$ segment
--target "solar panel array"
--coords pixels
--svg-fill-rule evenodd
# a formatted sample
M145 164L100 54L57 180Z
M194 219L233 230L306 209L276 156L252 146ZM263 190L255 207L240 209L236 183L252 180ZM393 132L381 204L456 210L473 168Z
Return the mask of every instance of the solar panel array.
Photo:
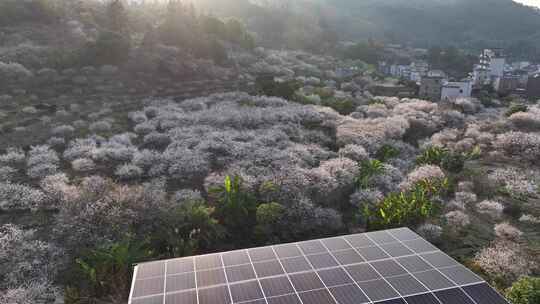
M357 304L368 303L403 304L508 304L505 300L482 279L407 228L395 229L294 243L145 263L136 266L129 300L129 304Z

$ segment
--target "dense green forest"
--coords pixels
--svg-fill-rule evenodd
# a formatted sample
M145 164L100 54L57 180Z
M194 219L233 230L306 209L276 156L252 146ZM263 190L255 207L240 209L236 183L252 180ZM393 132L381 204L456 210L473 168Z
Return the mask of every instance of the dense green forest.
M398 43L406 43L415 46L429 47L435 45L453 45L459 47L471 49L478 49L486 47L500 47L509 48L514 55L526 57L532 54L537 55L540 44L538 28L540 28L540 13L535 9L521 5L510 0L465 0L443 1L424 0L404 1L387 0L379 1L333 0L324 0L323 2L336 10L336 25L344 36L354 40L362 38L372 37Z
M305 0L305 5L300 5L296 2L278 0L262 1L272 7L286 7L303 13L317 16L324 19L324 23L334 29L341 39L354 41L372 39L389 43L398 43L410 45L415 47L450 46L474 50L497 47L505 48L516 57L532 59L530 57L538 58L540 47L540 13L537 9L519 4L511 0L413 0L409 1L387 0ZM240 0L227 0L235 2Z

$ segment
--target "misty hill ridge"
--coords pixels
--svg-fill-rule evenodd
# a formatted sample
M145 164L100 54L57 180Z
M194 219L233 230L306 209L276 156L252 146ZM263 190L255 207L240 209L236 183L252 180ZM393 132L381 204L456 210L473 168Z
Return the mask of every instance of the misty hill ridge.
M519 4L510 0L454 0L450 1L418 0L407 1L397 0L368 0L364 1L352 0L319 0L324 4L336 10L336 15L341 21L337 23L340 29L350 38L364 38L368 36L376 38L383 38L395 42L408 42L427 46L435 44L456 44L460 46L476 48L491 46L509 47L517 43L530 42L537 45L540 37L540 15L539 10Z

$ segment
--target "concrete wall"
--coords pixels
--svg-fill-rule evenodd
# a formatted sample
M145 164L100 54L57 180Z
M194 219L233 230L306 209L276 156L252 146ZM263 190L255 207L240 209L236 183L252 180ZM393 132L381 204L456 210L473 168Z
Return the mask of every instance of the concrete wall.
M492 58L490 62L490 76L494 76L501 77L504 75L505 59L506 58Z
M472 82L453 82L443 85L441 93L441 100L449 99L453 99L463 97L470 97L472 92Z

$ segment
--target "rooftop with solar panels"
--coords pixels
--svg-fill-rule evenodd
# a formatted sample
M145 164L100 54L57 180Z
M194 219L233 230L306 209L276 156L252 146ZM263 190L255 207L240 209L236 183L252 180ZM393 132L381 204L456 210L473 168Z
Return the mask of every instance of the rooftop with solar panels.
M364 303L409 304L507 304L505 300L481 278L422 238L408 228L394 229L299 242L144 263L136 265L129 299L129 304L328 304L360 304Z

